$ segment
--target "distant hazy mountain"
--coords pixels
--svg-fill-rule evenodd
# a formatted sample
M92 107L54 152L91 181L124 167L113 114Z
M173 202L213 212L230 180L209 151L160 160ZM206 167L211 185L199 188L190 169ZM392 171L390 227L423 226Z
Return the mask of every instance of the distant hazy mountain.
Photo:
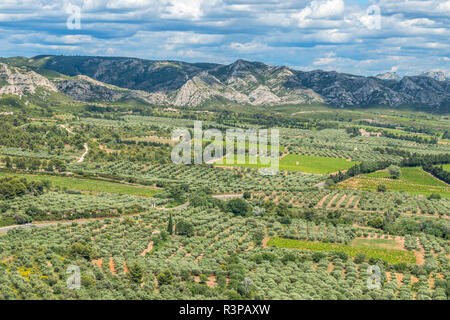
M444 81L449 80L444 72L440 71L426 71L421 74L421 76L423 76L428 77L438 81Z
M446 112L450 111L450 81L441 78L439 74L427 73L427 76L401 77L392 72L374 77L366 77L318 70L306 72L254 62L239 60L229 65L223 65L207 63L188 63L176 61L154 61L131 58L52 56L39 56L31 59L25 58L0 59L12 68L20 68L19 73L23 73L35 86L43 86L50 90L55 89L73 99L83 101L115 101L132 99L151 104L187 107L196 107L208 105L224 106L234 104L266 106L289 104L303 104L322 103L337 107L402 106L416 106ZM0 91L7 84L0 78ZM9 86L8 93L12 90Z
M376 76L376 78L384 80L390 80L399 81L403 78L400 76L395 72L385 72L387 73L380 74Z

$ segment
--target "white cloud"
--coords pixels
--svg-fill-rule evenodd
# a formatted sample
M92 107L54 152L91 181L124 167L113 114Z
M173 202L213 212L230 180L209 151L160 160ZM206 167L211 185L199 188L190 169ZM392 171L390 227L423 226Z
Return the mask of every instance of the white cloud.
M307 18L324 18L340 16L344 13L345 8L345 4L343 0L313 0L307 7L300 12L300 16Z
M238 52L244 53L250 53L259 50L267 49L267 46L260 42L254 41L252 42L245 43L233 42L230 44L230 48Z
M0 44L3 55L21 55L28 56L47 53L66 54L88 54L134 56L155 59L173 59L218 62L230 62L238 58L263 61L267 63L300 66L306 68L325 67L347 72L360 72L366 74L375 74L395 67L405 72L413 73L417 70L438 68L450 72L449 60L450 52L450 28L447 21L450 11L450 0L386 0L368 1L381 7L380 29L370 28L372 19L367 12L368 2L336 0L232 0L61 0L4 0L0 0ZM82 8L82 30L68 30L66 26L67 15L63 6L70 2Z
M314 66L327 66L336 61L336 53L334 52L329 52L327 56L322 58L316 59L313 63Z

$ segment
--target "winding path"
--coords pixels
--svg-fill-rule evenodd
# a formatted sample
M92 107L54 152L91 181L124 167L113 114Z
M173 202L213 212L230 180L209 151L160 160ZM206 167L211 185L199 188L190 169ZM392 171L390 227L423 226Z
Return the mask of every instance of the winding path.
M88 144L86 143L84 143L84 147L85 151L84 153L78 161L77 161L78 163L82 163L84 160L89 151ZM64 124L60 124L59 126L67 131L69 134L74 135L76 134Z
M82 163L84 161L85 157L88 153L89 151L88 144L86 143L84 143L85 152L84 153L77 162L80 163Z
M69 129L69 128L62 124L60 124L60 127L64 129L70 134L75 135L75 133Z

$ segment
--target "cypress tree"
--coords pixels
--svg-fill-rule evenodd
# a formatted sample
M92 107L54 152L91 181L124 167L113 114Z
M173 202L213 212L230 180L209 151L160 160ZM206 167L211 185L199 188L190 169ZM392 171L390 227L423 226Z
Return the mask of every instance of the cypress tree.
M171 236L173 233L173 225L172 214L170 214L168 226L168 232Z

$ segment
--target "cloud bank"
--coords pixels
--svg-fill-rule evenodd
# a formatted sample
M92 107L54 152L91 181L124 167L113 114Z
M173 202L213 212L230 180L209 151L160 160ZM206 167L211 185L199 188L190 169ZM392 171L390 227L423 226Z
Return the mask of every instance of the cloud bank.
M140 58L229 63L241 58L276 65L285 65L303 70L320 69L368 75L394 70L405 75L418 74L424 70L439 69L450 74L450 0L379 0L375 1L337 0L111 0L2 0L0 4L0 36L1 56L30 56L45 54L131 56Z

